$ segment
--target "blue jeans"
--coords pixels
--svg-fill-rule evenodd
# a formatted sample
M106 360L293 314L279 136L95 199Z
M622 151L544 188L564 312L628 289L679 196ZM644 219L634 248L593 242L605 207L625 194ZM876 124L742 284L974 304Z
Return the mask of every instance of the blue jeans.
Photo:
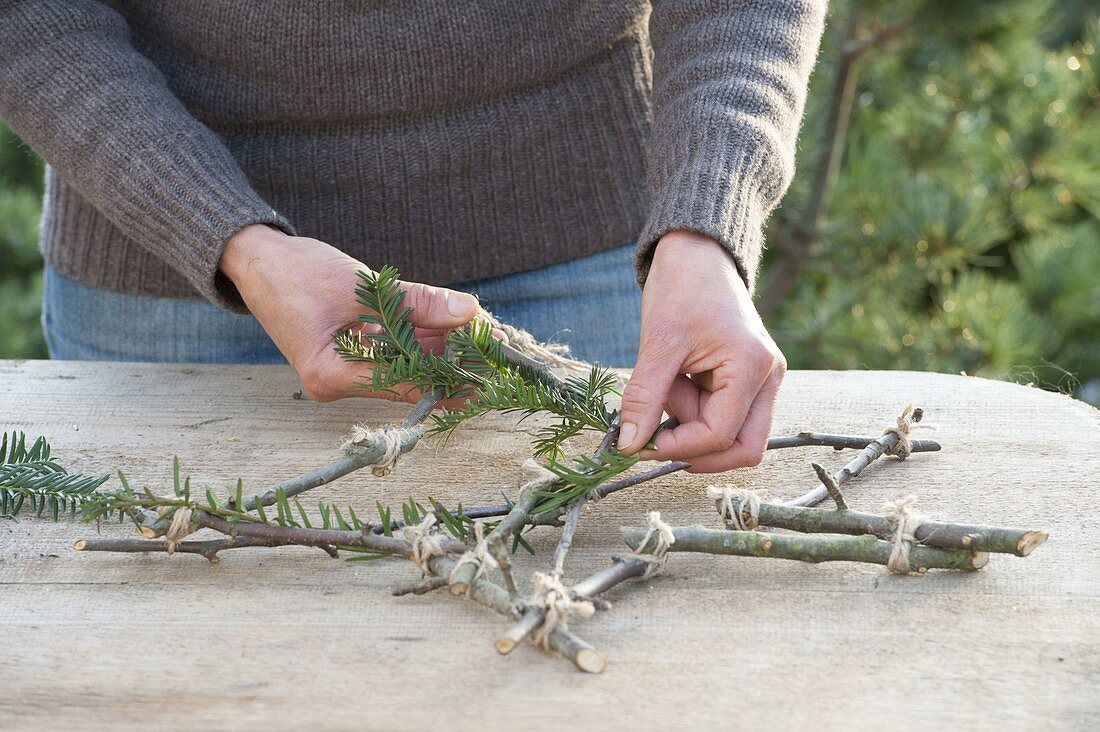
M254 317L235 315L202 301L122 294L85 286L46 266L43 326L52 359L211 363L285 363L285 359ZM576 357L610 366L632 366L636 360L640 323L640 297L631 260L632 245L541 269L461 284L454 287L478 295L482 304L504 322L526 329L540 340L567 343Z

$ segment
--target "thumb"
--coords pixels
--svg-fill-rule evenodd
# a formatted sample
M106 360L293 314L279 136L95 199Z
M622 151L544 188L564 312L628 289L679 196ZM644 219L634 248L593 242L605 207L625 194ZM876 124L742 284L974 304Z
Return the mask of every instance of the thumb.
M639 357L623 395L620 420L621 424L618 445L619 450L627 454L633 454L645 446L658 425L679 367L680 362L659 349L647 348L644 341L639 351Z
M445 329L458 327L471 321L478 310L478 300L471 294L417 283L402 282L400 287L406 292L404 306L412 309L408 320L416 327L434 329Z

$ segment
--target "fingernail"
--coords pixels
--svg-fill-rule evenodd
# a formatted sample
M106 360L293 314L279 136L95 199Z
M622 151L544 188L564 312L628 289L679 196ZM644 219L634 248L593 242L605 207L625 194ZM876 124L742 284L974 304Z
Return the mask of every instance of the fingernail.
M455 293L448 296L448 309L450 314L454 317L467 318L472 316L477 307L477 302L472 296Z
M634 423L626 422L621 425L619 437L617 441L617 445L620 450L628 449L634 441L637 434L637 427Z

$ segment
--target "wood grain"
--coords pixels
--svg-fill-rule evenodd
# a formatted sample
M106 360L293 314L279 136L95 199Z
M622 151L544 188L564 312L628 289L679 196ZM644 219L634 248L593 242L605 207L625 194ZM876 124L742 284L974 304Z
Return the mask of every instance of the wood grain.
M609 658L608 672L592 678L527 646L502 659L491 645L508 621L448 593L393 598L388 591L416 578L406 562L346 563L308 549L249 549L225 553L217 566L195 556L81 554L71 550L72 541L96 529L70 520L0 521L0 729L204 728L419 729L448 720L457 728L679 728L695 725L869 727L886 723L960 727L1097 729L1100 714L1100 412L1068 398L1021 386L966 377L902 372L793 372L783 387L773 434L815 431L876 435L910 400L925 407L944 451L875 465L845 488L852 508L878 511L885 500L916 491L923 513L962 522L1034 526L1049 530L1052 538L1027 559L995 554L980 573L893 577L877 567L676 554L658 578L610 592L615 608L577 626ZM323 406L291 398L299 383L287 368L0 361L0 427L47 435L64 462L86 473L123 468L135 484L165 489L175 453L196 482L227 493L239 475L252 489L294 475L331 457L352 422L396 423L409 407L353 400ZM443 451L433 442L405 457L391 476L379 480L366 471L316 491L317 497L364 507L430 495L447 503L498 502L501 488L514 491L534 424L493 417L459 431ZM618 527L642 522L652 508L673 524L722 525L703 489L713 477L676 475L614 495L585 511L569 560L568 579L587 577L624 548ZM771 452L761 466L723 479L789 499L813 485L812 458L835 472L847 457L825 447ZM516 556L521 578L547 562L557 532L542 528L534 534L539 560ZM103 536L131 536L123 527L103 525ZM596 438L576 442L577 452L591 450Z

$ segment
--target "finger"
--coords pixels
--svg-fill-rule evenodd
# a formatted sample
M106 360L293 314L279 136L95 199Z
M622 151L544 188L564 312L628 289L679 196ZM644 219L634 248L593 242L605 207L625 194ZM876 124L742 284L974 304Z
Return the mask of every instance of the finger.
M674 378L665 406L665 411L669 414L676 417L681 423L687 423L696 420L702 407L702 401L707 395L693 380L684 375L680 374Z
M371 375L373 371L370 366L361 362L344 361L336 354L330 351L316 354L305 366L296 369L301 379L304 391L315 402L328 402L350 396L374 397L390 400L398 400L401 396L389 392L373 391L368 388L371 383Z
M627 454L633 454L645 446L658 425L679 367L680 361L669 357L665 351L660 349L646 349L644 343L638 361L624 390L622 400L620 433L617 446L619 450Z
M423 328L440 329L454 328L465 324L472 320L477 311L478 301L470 294L423 284L402 282L401 286L406 294L403 305L411 309L409 320L415 326Z
M448 333L448 329L432 328L427 328L415 327L414 332L417 339L422 341L427 338L444 336Z
M726 451L698 457L691 460L692 466L688 472L701 473L721 472L743 467L750 467L760 464L766 452L768 437L771 431L775 406L781 382L781 374L770 376L754 401L737 436L732 447Z
M673 430L662 432L657 439L657 455L662 459L675 459L686 460L713 453L720 453L731 449L754 400L767 376L767 371L760 378L754 378L750 370L736 367L731 364L724 364L714 371L712 384L714 391L701 401L701 408L696 420L682 424Z

